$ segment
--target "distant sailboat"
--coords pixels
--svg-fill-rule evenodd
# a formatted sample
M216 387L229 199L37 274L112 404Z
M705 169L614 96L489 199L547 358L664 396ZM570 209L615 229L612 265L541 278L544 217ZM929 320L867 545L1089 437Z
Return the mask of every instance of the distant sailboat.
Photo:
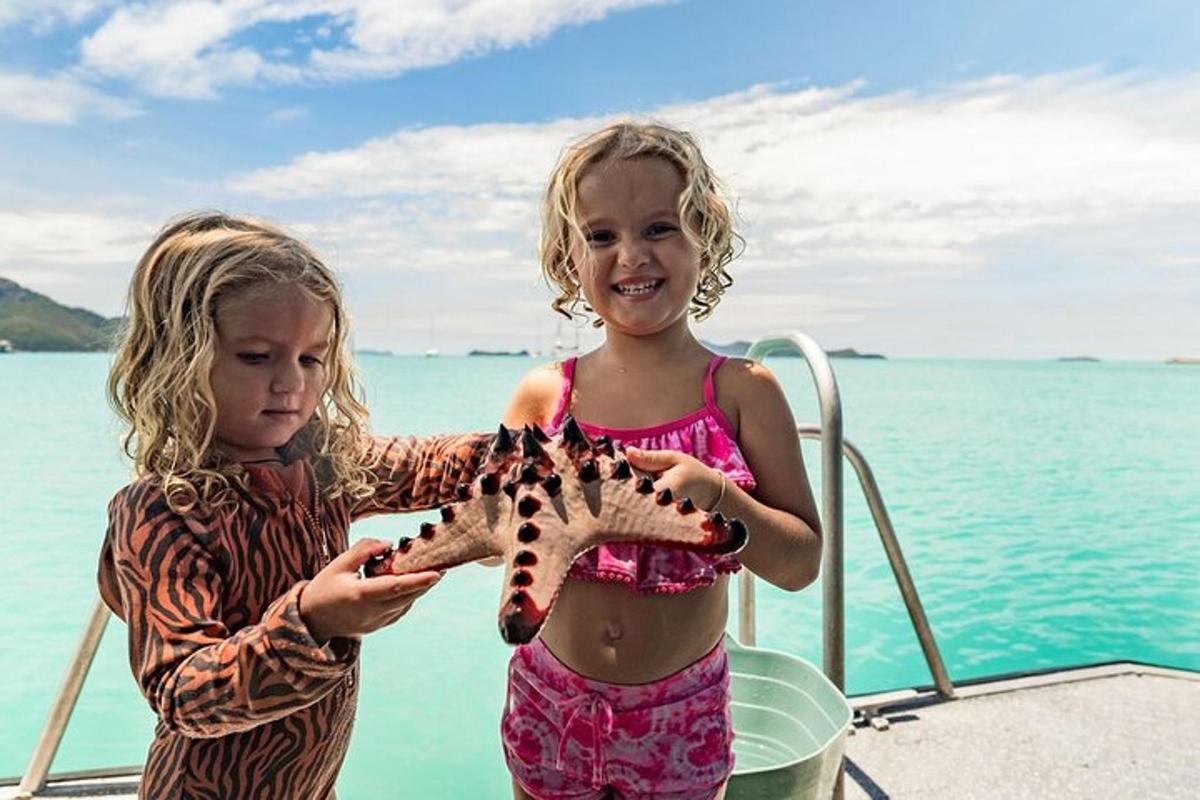
M554 343L551 349L551 354L553 358L560 359L571 356L576 356L580 353L579 336L579 329L577 325L572 324L572 343L569 345L564 344L561 318L557 323Z
M439 351L434 347L435 335L435 323L433 318L431 316L429 323L427 348L424 353L425 358L436 357L440 355Z

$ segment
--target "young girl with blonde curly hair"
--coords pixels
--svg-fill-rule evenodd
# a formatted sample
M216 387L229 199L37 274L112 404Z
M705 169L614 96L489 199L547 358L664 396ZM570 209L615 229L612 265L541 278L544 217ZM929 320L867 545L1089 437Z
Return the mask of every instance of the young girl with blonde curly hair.
M348 545L349 522L372 514L427 509L451 501L457 484L471 479L492 437L477 435L422 438L371 438L348 347L348 322L337 280L310 248L264 221L203 212L174 221L162 230L136 266L129 292L127 324L109 378L110 400L127 427L125 445L137 478L112 498L98 579L103 600L128 624L129 657L136 680L159 719L141 781L141 798L215 797L329 798L345 754L354 718L360 637L396 621L440 578L436 572L362 579L358 568L390 546L372 538Z
M555 432L570 412L590 436L604 435L625 446L634 466L659 474L654 488L693 498L701 507L743 519L750 531L749 543L737 558L662 547L616 544L598 546L577 559L538 640L517 649L510 662L508 698L501 733L516 797L552 800L607 798L720 798L733 767L728 665L721 643L727 617L727 576L744 566L779 587L796 591L816 579L820 556L819 523L787 400L773 375L759 363L715 355L696 339L688 321L710 315L731 283L726 267L734 256L732 216L711 169L690 134L660 125L620 123L594 133L568 147L551 176L544 204L540 254L544 276L559 293L553 308L570 316L582 304L604 331L604 343L591 353L533 370L522 380L511 402L506 424L537 423Z

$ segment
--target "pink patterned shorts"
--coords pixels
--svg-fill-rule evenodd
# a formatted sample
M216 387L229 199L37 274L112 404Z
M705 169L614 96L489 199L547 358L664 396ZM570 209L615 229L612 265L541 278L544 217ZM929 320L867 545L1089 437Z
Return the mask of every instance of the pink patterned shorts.
M624 800L710 800L717 795L733 770L728 661L721 643L705 656L677 673L647 684L631 685L613 684L584 678L562 664L538 638L531 644L518 647L510 662L507 704L500 729L508 768L527 793L540 800L577 800L601 798L610 787Z

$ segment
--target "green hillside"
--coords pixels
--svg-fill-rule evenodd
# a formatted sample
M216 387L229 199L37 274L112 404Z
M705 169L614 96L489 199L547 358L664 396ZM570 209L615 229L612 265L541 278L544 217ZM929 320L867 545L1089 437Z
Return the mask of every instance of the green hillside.
M95 351L108 349L118 320L105 318L88 310L64 306L45 296L27 289L12 281L0 277L0 340L7 340L13 351Z

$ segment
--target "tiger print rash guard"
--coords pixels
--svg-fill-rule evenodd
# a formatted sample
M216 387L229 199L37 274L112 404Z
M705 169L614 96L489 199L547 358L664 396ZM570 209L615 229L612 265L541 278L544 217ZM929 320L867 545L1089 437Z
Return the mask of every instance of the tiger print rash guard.
M372 514L429 509L453 500L456 486L473 478L492 438L488 435L452 435L427 438L375 438L371 442L369 463L376 480L376 494L362 501L345 497L320 501L318 530L313 526L314 467L304 458L280 468L247 466L248 484L234 511L174 513L153 478L143 478L117 492L109 506L109 524L99 564L99 589L106 604L127 623L129 657L134 676L158 718L140 786L140 798L329 798L349 743L356 705L359 640L336 638L322 646L314 640L298 613L301 592L327 559L347 550L349 522Z

